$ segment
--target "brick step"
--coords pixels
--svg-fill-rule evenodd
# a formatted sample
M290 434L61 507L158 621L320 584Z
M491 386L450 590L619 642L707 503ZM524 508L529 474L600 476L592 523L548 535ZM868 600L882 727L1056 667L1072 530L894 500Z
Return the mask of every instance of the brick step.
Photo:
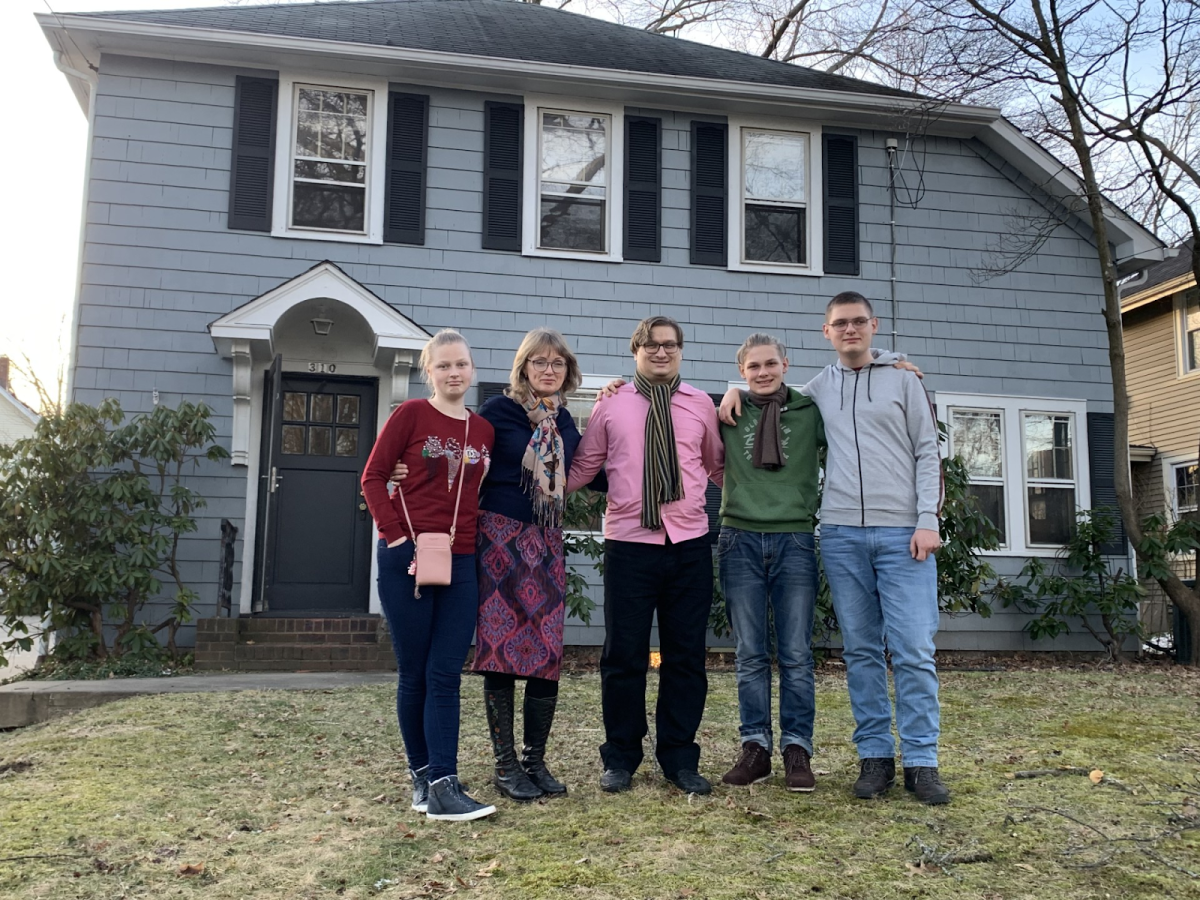
M328 618L218 618L198 620L194 663L198 670L271 671L394 671L396 666L386 622L379 617Z

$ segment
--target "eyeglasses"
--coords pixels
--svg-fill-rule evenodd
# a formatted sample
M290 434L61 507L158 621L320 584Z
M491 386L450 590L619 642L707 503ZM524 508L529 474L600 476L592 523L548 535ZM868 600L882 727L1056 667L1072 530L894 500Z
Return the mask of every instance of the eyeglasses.
M545 358L535 358L528 361L529 365L537 372L543 372L549 369L557 373L565 372L567 368L567 360L559 358L552 361Z
M681 348L682 344L673 341L661 342L663 343L651 342L642 343L641 347L650 355L655 355L660 348L669 355L677 353Z
M856 317L852 319L839 319L828 323L830 328L839 332L845 331L851 324L857 330L865 329L872 319L868 317Z

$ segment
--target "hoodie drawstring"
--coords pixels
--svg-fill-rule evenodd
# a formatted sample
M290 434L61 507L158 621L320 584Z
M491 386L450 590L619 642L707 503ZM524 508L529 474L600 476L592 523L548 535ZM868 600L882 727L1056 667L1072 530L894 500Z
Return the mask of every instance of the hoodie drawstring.
M872 402L871 399L871 374L873 369L873 365L868 365L868 376L867 393L868 403Z
M845 371L840 367L838 367L838 371L841 376L840 404L839 409L844 411L844 398L845 376Z

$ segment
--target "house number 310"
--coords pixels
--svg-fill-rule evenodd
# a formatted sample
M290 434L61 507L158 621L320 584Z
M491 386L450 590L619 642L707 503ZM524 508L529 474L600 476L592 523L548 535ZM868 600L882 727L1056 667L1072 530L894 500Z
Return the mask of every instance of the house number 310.
M332 363L318 362L310 362L308 365L308 371L314 373L324 373L333 374L336 370L336 364Z

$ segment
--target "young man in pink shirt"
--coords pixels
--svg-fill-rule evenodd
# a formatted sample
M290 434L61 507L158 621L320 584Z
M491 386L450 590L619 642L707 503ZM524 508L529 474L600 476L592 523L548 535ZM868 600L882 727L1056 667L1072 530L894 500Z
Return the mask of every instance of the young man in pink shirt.
M708 694L705 667L707 625L712 599L712 559L704 501L707 479L721 485L724 453L714 406L707 394L679 380L684 334L676 320L660 315L641 321L630 340L636 366L634 381L597 404L575 456L567 487L570 492L589 484L606 462L609 486L605 530L605 642L601 658L602 706L606 740L600 749L605 769L601 789L613 793L627 790L643 758L642 741L647 732L645 695L652 622L657 611L661 657L660 684L655 716L656 756L667 779L686 793L708 794L712 786L698 771L700 749L694 740Z

